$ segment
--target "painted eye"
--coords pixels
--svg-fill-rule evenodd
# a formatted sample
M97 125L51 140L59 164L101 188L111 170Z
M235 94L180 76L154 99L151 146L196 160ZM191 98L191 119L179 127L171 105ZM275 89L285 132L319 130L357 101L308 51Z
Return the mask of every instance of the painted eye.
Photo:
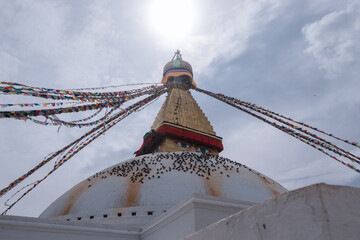
M190 81L190 77L187 75L183 75L179 76L182 81L186 83L189 83Z
M198 151L202 153L204 153L204 154L209 152L209 150L206 150L208 149L198 147L197 150Z
M178 145L184 148L188 148L190 146L188 144L180 142L177 142Z
M154 151L155 153L159 151L159 147L161 146L158 146Z

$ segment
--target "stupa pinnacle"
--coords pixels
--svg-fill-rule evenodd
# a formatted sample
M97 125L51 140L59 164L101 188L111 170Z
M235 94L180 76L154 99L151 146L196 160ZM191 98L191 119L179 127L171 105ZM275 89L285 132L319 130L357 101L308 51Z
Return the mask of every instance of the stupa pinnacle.
M179 50L177 50L172 60L165 65L163 73L162 83L165 84L168 90L168 95L157 116L151 128L151 131L145 134L144 139L144 143L137 153L137 156L149 153L158 152L194 151L216 155L223 150L222 138L217 136L211 124L191 94L189 89L196 87L193 77L193 73L191 65L187 62L183 60Z

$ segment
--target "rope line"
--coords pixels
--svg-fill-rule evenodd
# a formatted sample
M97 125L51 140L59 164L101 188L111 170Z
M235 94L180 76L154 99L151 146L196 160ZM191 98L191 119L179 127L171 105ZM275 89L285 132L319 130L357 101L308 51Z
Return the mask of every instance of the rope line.
M50 103L25 103L7 104L0 104L1 109L2 108L11 107L38 107L40 106L45 107L49 106L53 107L57 106L61 106L65 104L79 104L79 102L52 102Z
M32 190L37 186L62 165L82 149L104 133L133 112L157 98L161 95L167 91L164 90L155 90L154 94L130 106L96 127L78 139L74 141L75 145L68 144L73 147L65 154L64 154L60 160L56 162L53 169L41 179L35 182L32 187L25 192L1 214L4 215L17 203ZM86 139L85 140L81 142L82 139Z
M79 91L88 90L98 90L112 88L116 88L128 86L147 85L159 85L162 83L132 83L130 84L126 84L110 86L102 87L85 88L71 89L64 89L67 90Z
M151 88L147 87L147 88L137 92L133 94L128 95L124 97L114 98L99 102L99 103L90 104L77 106L64 108L46 109L37 110L19 111L0 111L0 118L10 118L21 119L34 116L45 116L64 113L67 113L83 111L94 110L106 107L117 107L121 104L135 98L142 96L146 94L150 94L156 89L161 89L165 87L161 86L152 86Z
M0 86L0 93L5 94L20 95L24 95L57 100L73 100L84 101L84 102L88 101L93 102L97 100L107 100L112 99L116 97L125 97L129 95L133 95L153 88L157 86L155 85L148 86L139 89L135 89L126 91L106 92L87 92L67 90L52 89L33 87L27 86L23 84L16 83L10 82L0 82L0 84L7 85L3 87Z
M275 116L280 116L271 114L271 111L258 107L253 104L248 104L238 99L231 97L226 96L222 94L216 94L199 88L195 88L196 91L200 92L219 100L225 103L247 113L280 130L311 146L334 159L339 162L348 167L359 173L360 173L360 170L354 166L339 159L324 150L325 149L334 153L340 156L347 158L351 161L360 164L359 157L346 151L332 143L326 140L321 138L310 132L292 124L285 121ZM266 116L271 118L281 123L287 126L280 125L275 122L272 122L250 111L255 111ZM307 134L307 136L301 133Z
M254 108L259 109L265 112L282 118L292 122L303 126L311 129L317 132L321 133L330 137L346 143L357 147L360 148L360 145L356 142L343 139L334 135L335 134L328 133L317 128L302 122L293 120L293 119L267 109L263 108L252 103L239 100L239 99L228 97L222 94L215 94L218 95L220 97L225 98L229 98L233 100L233 101L237 103L246 106L244 105Z
M58 151L54 153L50 154L41 162L22 176L18 178L12 182L6 187L0 191L0 198L10 190L16 186L33 173L40 168L53 159L58 156L71 147L90 135L99 129L103 127L104 123L103 121L103 123L89 131L89 132L85 134L81 137L66 146ZM153 93L152 97L155 93L155 95L159 92L163 93L164 89L163 85L162 87L157 87L153 89ZM107 122L122 113L123 114L126 109L118 113L114 116L110 118L105 122ZM138 104L136 103L131 106ZM141 102L145 100L145 99L141 101L139 102Z

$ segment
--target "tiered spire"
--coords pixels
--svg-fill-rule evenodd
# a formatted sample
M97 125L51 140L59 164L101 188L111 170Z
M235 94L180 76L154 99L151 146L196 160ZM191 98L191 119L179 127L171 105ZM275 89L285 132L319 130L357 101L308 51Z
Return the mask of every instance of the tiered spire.
M191 65L183 60L179 50L177 50L171 61L165 65L162 82L168 88L168 95L157 116L149 132L144 137L144 141L143 145L137 153L139 155L155 152L199 151L198 152L208 153L216 155L223 150L222 142L222 138L217 136L211 124L189 91L190 87L195 89L196 85L193 79L193 74Z

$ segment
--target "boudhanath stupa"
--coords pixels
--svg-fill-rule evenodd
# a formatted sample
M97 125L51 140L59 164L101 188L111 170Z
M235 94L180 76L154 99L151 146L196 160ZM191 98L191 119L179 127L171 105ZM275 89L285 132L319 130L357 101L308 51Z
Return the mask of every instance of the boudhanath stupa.
M334 186L321 183L292 191L288 191L279 183L257 171L241 164L241 156L236 159L228 159L221 156L223 148L222 137L218 136L210 122L189 91L196 86L191 65L182 59L180 52L176 52L171 61L165 65L161 82L166 86L167 96L157 116L136 153L135 157L118 163L90 176L73 187L48 206L38 218L15 216L0 216L0 239L124 239L165 240L186 239L190 240L211 239L360 239L360 208L357 203L360 198L360 189L352 187Z

